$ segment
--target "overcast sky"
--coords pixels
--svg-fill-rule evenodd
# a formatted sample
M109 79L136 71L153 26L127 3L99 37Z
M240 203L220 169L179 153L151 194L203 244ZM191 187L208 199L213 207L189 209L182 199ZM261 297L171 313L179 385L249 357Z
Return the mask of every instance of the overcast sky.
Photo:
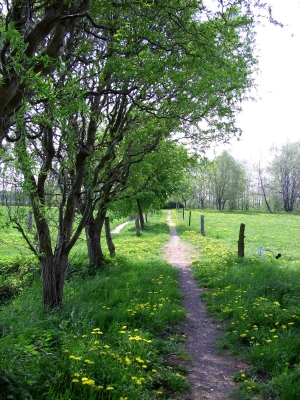
M300 0L269 0L268 4L272 5L274 17L286 25L283 29L270 24L257 28L257 44L260 59L259 66L261 72L257 78L258 90L257 101L244 104L243 110L238 119L239 125L244 131L240 142L233 138L231 145L223 147L228 150L237 159L253 162L268 160L270 156L269 149L273 144L279 147L288 141L292 142L300 141Z

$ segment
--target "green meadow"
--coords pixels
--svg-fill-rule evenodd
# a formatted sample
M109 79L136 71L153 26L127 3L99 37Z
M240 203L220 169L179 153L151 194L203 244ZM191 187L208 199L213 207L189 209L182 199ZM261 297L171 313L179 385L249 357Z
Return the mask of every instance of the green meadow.
M199 285L208 289L203 296L210 313L219 323L218 327L225 333L219 345L220 351L227 351L249 362L249 366L235 377L238 384L234 399L267 399L296 400L300 399L300 276L299 215L283 214L243 213L191 211L191 221L187 212L184 219L182 213L172 212L182 239L191 243L200 250L201 258L193 263L194 276L199 281ZM237 257L237 245L241 223L245 223L245 257ZM205 236L200 235L200 214L204 215ZM282 256L278 259L274 258L279 252ZM260 246L265 250L259 253Z
M162 211L148 218L147 226L140 237L136 237L134 224L127 225L120 234L112 234L117 254L113 258L106 252L107 261L101 272L88 265L83 237L72 255L65 287L62 308L52 311L44 310L41 305L41 286L39 266L21 244L20 235L10 226L1 226L0 283L1 304L0 309L0 399L86 400L103 399L107 400L180 399L189 389L185 364L189 356L183 352L184 337L181 324L185 315L177 280L177 270L162 260L160 248L169 240L169 231L166 222L166 212ZM216 321L216 328L223 332L219 345L220 352L224 351L246 360L248 365L235 376L236 390L231 399L238 400L257 399L300 400L300 286L299 215L283 214L243 213L211 211L191 211L191 222L189 226L189 213L173 210L171 214L181 238L199 248L200 258L194 261L192 268L200 286L207 288L203 296L209 312ZM245 223L245 257L236 256L240 223ZM205 236L200 234L200 214L205 216ZM113 227L122 221L113 221ZM281 258L274 258L280 252Z

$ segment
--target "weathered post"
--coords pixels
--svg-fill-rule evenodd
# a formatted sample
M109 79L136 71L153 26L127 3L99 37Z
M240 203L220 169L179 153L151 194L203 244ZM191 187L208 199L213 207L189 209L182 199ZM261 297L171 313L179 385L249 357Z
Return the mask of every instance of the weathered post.
M191 224L191 210L189 213L189 227Z
M111 256L115 255L115 247L112 240L110 228L110 224L109 217L105 217L105 224L106 240L109 251Z
M204 222L204 215L201 215L200 218L200 231L201 235L205 236L203 235L205 235Z
M183 206L183 211L182 216L183 214L183 220L184 218L184 208Z
M135 220L136 234L138 236L140 236L141 232L140 231L140 225L139 214L136 214Z
M241 223L240 228L239 234L238 247L238 256L240 257L244 257L244 238L245 238L244 234L245 228L245 224Z
M28 215L28 231L32 231L32 220L33 214L31 210Z

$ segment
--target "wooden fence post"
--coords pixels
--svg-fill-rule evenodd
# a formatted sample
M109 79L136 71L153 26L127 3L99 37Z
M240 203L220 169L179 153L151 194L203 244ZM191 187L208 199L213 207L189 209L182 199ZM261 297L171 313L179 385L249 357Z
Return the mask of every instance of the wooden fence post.
M183 220L185 216L184 215L184 208L183 206L183 211L182 216L183 214Z
M204 215L201 215L200 218L200 231L201 235L205 236L203 235L205 235L204 222Z
M191 210L189 213L189 227L191 224Z
M240 257L244 257L244 238L245 238L244 234L245 228L245 224L241 223L240 228L239 234L238 247L238 256Z
M105 224L106 240L109 251L111 256L115 255L115 247L112 240L110 228L110 224L109 217L105 217Z
M32 220L33 212L31 211L29 211L28 218L28 228L27 226L28 231L32 231Z

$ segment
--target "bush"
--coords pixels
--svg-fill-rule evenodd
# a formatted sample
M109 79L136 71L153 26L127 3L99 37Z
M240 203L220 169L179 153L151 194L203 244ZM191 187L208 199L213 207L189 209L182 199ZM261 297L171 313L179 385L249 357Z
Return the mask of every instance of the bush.
M176 209L176 206L180 208L184 208L184 205L183 204L178 202L171 201L167 203L161 208L164 209Z

